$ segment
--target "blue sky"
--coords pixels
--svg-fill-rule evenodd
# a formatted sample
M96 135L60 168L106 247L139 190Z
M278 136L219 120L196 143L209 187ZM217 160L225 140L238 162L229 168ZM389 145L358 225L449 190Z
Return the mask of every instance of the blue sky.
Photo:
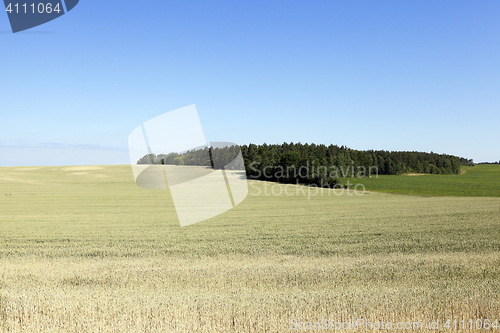
M344 145L355 149L412 150L452 154L472 158L477 161L500 161L500 2L496 0L472 1L199 1L104 1L82 0L74 10L58 19L25 32L11 34L6 12L0 15L0 166L33 165L128 164L127 139L131 131L142 123L163 113L196 103L207 140L240 143L263 143L302 142Z

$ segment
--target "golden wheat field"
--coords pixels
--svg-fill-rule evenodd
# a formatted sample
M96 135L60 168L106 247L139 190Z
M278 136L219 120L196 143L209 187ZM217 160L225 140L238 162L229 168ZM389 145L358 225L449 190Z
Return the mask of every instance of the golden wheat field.
M353 331L313 325L361 320L373 323L423 323L422 331L429 331L427 323L439 321L439 332L454 330L443 327L447 321L493 323L500 318L500 198L411 196L370 192L361 196L324 191L323 195L310 195L307 188L294 188L293 195L265 195L273 190L271 183L252 182L247 199L230 211L204 222L181 228L168 190L144 190L135 185L130 166L0 168L0 332L238 332Z

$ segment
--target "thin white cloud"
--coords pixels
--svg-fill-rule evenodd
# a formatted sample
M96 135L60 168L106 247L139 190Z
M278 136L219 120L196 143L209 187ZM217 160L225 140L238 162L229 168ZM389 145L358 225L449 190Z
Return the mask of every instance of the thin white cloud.
M128 149L103 147L96 145L62 144L63 143L44 143L36 145L0 145L0 167L15 166L59 166L82 165L105 165L128 164Z

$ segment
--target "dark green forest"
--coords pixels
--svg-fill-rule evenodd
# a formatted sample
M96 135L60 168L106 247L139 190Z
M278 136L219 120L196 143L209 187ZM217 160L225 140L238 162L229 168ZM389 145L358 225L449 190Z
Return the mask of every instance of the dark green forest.
M298 183L314 185L324 187L333 187L339 184L338 179L350 177L356 178L371 177L379 175L398 175L407 173L447 174L448 175L459 174L462 165L473 165L472 160L450 155L424 152L377 151L373 150L363 151L352 149L342 146L292 143L258 145L253 144L220 148L207 148L189 151L182 154L173 153L166 155L149 154L138 160L139 164L194 165L212 167L216 169L221 169L237 157L241 148L244 165L231 164L231 169L245 169L248 178L272 181L284 183Z

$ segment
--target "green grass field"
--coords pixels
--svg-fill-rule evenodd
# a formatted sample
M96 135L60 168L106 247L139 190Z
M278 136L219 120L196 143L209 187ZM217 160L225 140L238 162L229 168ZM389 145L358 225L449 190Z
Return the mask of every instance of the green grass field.
M500 197L500 165L477 165L473 167L462 167L463 174L459 175L410 175L392 176L382 175L369 178L355 179L341 179L341 183L345 185L348 180L351 184L364 184L367 190L380 192L419 195L444 196L468 196L491 197Z
M484 197L472 191L469 197L399 195L371 192L361 196L324 190L323 195L307 195L314 189L289 187L295 195L265 195L264 188L275 185L264 182L252 182L247 199L229 212L204 222L181 229L168 191L141 189L135 185L130 166L0 168L0 332L289 332L291 319L303 322L327 319L338 321L362 319L377 321L408 322L438 320L500 319L500 198L493 194L498 190L497 178ZM495 178L495 169L479 166L460 176L401 176L411 181L432 177L440 190L434 194L445 194L444 179L467 179L473 184ZM461 189L461 185L452 180L449 188ZM390 177L369 180L391 183Z

